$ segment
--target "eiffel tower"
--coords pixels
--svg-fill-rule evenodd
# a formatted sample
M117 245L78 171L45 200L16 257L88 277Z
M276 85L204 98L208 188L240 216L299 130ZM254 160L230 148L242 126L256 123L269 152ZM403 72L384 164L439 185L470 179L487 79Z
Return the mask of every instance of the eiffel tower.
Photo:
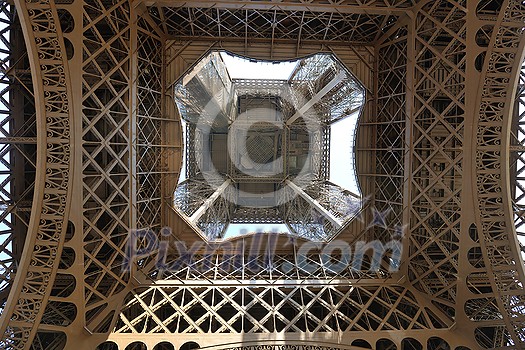
M0 0L0 349L45 350L340 350L424 350L525 349L525 66L525 3L517 0L63 0ZM244 75L237 77L235 71L246 64Z

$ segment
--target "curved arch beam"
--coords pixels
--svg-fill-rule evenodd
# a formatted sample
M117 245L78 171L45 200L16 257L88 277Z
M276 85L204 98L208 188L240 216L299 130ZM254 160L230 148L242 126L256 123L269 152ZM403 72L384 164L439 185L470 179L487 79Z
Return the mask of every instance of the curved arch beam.
M69 73L64 43L56 9L53 1L27 2L16 0L16 6L23 29L31 66L35 95L37 115L37 172L30 224L19 269L5 309L0 320L1 347L13 349L29 349L34 338L52 288L61 253L66 231L69 208L72 155L70 151L71 133L71 117Z
M489 49L485 58L483 83L480 87L479 98L479 116L477 128L477 151L476 157L479 212L477 225L480 232L480 244L483 250L491 286L504 322L499 327L510 337L517 348L525 347L524 337L525 321L518 309L524 307L519 295L523 295L523 284L525 273L513 223L513 215L510 205L510 191L508 173L509 127L513 106L516 79L521 69L521 59L523 48L523 36L520 32L523 27L523 18L515 15L523 10L522 1L509 0L504 2L498 21L495 25ZM496 346L503 346L507 344L492 344Z

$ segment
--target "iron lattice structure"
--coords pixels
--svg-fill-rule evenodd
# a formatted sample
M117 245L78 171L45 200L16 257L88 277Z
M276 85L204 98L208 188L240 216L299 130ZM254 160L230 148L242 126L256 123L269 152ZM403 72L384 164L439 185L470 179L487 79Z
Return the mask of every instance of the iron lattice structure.
M204 239L210 241L223 241L227 235L228 223L248 224L273 222L286 225L289 235L314 241L328 241L334 238L361 209L359 189L346 189L332 182L330 164L331 150L345 145L331 145L330 138L332 128L348 128L345 138L352 138L364 100L364 89L348 70L330 54L318 54L290 63L294 67L287 80L265 79L230 79L229 68L222 58L227 53L213 51L204 57L187 73L180 78L174 89L174 97L181 115L181 121L186 130L185 139L186 174L181 174L180 183L175 191L174 207L198 228ZM349 163L351 173L356 171L349 146L348 156L341 160ZM350 124L337 123L349 118ZM321 224L321 218L328 219Z
M1 349L189 349L196 345L221 349L442 349L525 349L525 271L517 234L523 235L523 97L523 72L525 8L521 0L452 1L254 0L239 1L19 0L0 2L0 137L2 189L0 195L0 319ZM337 237L354 248L361 240L386 243L401 232L403 251L397 271L390 270L392 256L387 254L376 269L370 269L371 260L365 258L361 267L337 269L314 248L301 260L299 242L268 236L261 247L276 249L271 265L264 252L249 252L255 238L243 237L230 246L237 254L199 244L189 259L180 259L185 252L174 248L161 253L180 264L171 269L159 269L155 253L130 262L126 258L130 229L149 228L161 243L200 243L195 227L172 208L184 150L183 127L171 93L177 81L197 61L212 49L223 49L257 59L292 59L320 52L333 53L359 79L367 93L357 137L355 159L366 204L362 214ZM187 183L191 193L211 191L203 184ZM299 210L288 215L299 223L310 214ZM208 221L229 219L214 211ZM243 213L248 219L261 213Z

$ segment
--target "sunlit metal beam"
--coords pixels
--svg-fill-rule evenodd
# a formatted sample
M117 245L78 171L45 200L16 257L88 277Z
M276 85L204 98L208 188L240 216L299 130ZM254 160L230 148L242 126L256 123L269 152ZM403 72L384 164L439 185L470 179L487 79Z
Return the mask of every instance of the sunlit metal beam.
M338 218L325 208L316 200L311 197L302 189L290 180L286 180L286 184L297 194L305 200L318 211L329 221L337 228L341 227L342 223Z
M219 186L216 190L202 205L190 218L191 223L197 223L199 220L214 203L224 192L229 185L230 185L231 181L230 179L227 179L224 183Z

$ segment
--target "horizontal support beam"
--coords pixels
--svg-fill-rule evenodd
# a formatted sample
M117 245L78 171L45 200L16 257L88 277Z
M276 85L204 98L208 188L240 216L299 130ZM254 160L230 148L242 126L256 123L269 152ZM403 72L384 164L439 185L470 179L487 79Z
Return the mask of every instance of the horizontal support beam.
M513 152L525 152L525 145L511 145L510 147L510 151Z
M211 45L215 45L220 42L233 43L245 43L246 39L251 43L255 43L268 44L273 42L273 44L288 45L297 45L297 39L276 38L250 37L246 38L243 31L235 36L231 33L227 33L233 36L208 36L204 35L200 36L170 35L171 34L166 35L166 39L170 41L185 42L205 42ZM325 40L307 39L301 40L301 44L308 45L314 45L318 46L320 45L341 46L346 48L350 46L355 47L369 47L373 46L373 42L349 41L345 41L340 39L334 40L327 39Z
M317 0L300 3L293 1L286 1L277 2L269 0L253 1L221 0L222 1L206 0L189 1L177 0L142 0L137 3L143 3L147 6L151 6L155 5L165 7L178 8L182 7L193 8L212 8L240 10L270 10L293 11L305 11L330 13L353 14L384 15L395 15L400 16L410 11L411 6L409 1L397 1L401 5L396 6L388 5L381 1L376 1L375 5L365 5L359 4L355 1L349 0L337 5L329 4L323 1Z
M37 142L37 138L35 137L1 137L0 140L0 144L36 144Z

